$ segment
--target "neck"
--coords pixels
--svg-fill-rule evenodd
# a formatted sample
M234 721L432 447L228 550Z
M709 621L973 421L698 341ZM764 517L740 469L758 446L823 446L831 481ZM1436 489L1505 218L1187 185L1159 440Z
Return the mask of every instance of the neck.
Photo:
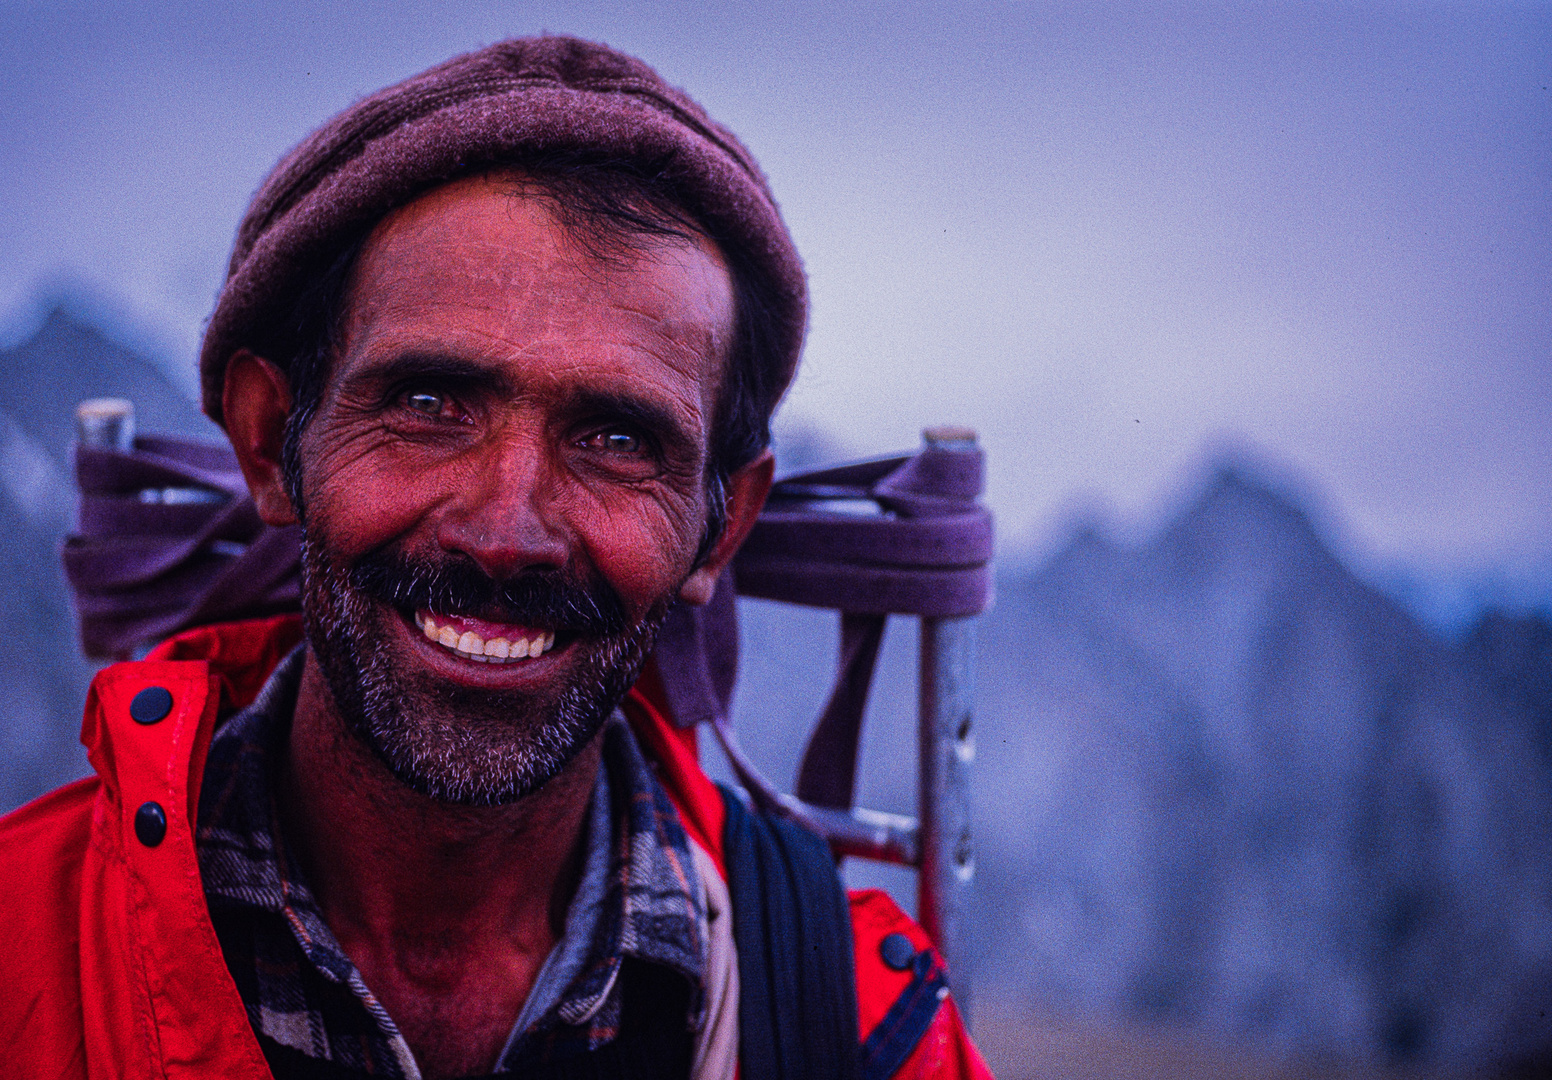
M508 806L470 807L442 804L405 786L344 724L310 649L299 691L279 800L283 824L331 931L398 1024L427 1073L428 1058L438 1057L437 1032L447 1033L447 1009L471 996L479 998L491 1015L486 1035L455 1031L463 1047L496 1041L473 1057L496 1054L550 950L559 937L581 867L581 832L601 758L601 736L595 738L559 773L538 790ZM417 1017L424 1019L427 1031L417 1046Z

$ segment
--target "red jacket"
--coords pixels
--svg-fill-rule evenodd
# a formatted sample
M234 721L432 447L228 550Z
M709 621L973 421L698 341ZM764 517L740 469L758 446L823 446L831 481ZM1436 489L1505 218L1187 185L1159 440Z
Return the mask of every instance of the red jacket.
M204 762L218 716L251 702L278 661L301 639L298 618L286 617L196 629L162 644L144 661L115 664L96 675L87 699L82 736L97 775L59 789L0 819L0 914L11 927L11 945L0 951L0 1078L270 1078L270 1073L226 967L208 913L196 858L193 829ZM693 733L678 730L637 690L624 706L640 740L661 765L660 775L690 834L707 849L722 870L722 802L697 762ZM880 956L884 936L902 932L920 950L929 944L922 930L878 890L851 894L860 1030L866 1040L913 981L911 973L892 970ZM944 998L897 1078L967 1078L991 1076L968 1038L952 999ZM173 710L157 723L139 724L129 716L133 696L152 685L172 692ZM165 811L166 839L151 847L136 838L135 816L150 801Z

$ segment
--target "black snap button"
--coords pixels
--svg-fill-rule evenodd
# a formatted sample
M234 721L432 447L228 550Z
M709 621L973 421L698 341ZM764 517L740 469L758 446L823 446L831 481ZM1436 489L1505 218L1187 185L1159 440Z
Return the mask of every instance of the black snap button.
M167 689L153 685L142 690L135 695L130 704L130 714L132 719L138 723L147 725L159 722L169 714L173 706L173 696Z
M134 826L137 838L147 847L154 847L160 844L165 836L167 828L167 820L165 812L159 804L152 800L143 804L136 812Z
M895 970L902 971L910 968L916 956L916 950L907 937L900 933L892 933L884 937L880 945L880 955L886 965Z

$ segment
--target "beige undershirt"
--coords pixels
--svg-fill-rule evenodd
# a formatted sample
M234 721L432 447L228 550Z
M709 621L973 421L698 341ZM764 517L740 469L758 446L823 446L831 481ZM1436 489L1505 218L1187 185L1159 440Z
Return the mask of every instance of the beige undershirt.
M728 890L711 856L691 837L689 845L696 871L701 881L705 900L706 920L702 936L706 949L703 979L706 1007L701 1028L696 1037L691 1070L692 1080L733 1080L737 1066L739 1043L739 987L738 960L733 934L731 905Z

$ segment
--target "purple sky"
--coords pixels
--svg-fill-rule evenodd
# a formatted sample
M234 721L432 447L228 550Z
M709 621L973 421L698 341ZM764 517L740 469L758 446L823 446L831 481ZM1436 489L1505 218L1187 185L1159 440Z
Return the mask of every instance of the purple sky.
M27 330L41 292L71 280L185 374L243 203L275 158L325 117L359 95L490 39L545 29L598 38L642 55L741 134L765 166L811 270L815 314L805 363L778 431L814 427L842 454L910 447L924 424L974 424L991 454L991 495L1008 553L1043 551L1075 509L1101 508L1123 532L1149 528L1215 447L1245 447L1314 494L1325 528L1360 566L1408 565L1425 574L1491 570L1552 583L1552 5L1282 5L1270 16L1250 6L993 4L953 6L425 3L223 5L0 4L0 320L11 340Z

